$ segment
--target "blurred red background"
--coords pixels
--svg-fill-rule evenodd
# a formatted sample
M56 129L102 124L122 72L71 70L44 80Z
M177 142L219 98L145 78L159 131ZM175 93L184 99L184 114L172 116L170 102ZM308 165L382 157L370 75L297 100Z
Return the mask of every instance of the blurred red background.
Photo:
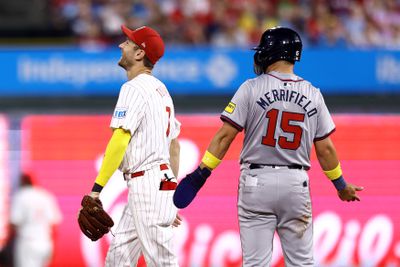
M341 202L329 180L324 177L313 152L311 170L309 171L313 204L315 257L317 266L400 266L400 143L400 116L382 115L335 115L334 119L337 129L333 136L347 181L366 187L360 194L361 202L353 203ZM82 196L90 191L103 153L110 136L109 116L96 116L58 115L52 116L36 115L24 117L22 124L22 169L34 172L40 184L55 194L63 212L63 221L58 230L52 266L102 266L111 235L94 244L81 235L76 219ZM239 171L238 159L243 138L242 134L234 142L221 165L213 174L190 207L180 212L184 220L182 225L176 229L176 245L181 266L241 266L241 252L236 209ZM194 169L212 137L221 124L218 115L182 115L177 118L183 123L180 138L182 147L180 177ZM126 200L126 189L121 174L117 172L103 191L101 197L105 206L117 223L122 205ZM272 266L283 266L282 253L276 238Z

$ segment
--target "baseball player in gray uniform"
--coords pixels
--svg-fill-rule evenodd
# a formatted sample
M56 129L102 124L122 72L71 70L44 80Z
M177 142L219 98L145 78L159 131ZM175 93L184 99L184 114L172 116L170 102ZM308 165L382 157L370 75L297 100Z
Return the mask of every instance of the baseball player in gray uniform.
M360 201L357 192L364 189L345 182L334 146L329 136L334 132L335 126L320 91L308 82L293 73L294 63L300 60L302 49L302 43L299 35L289 28L277 27L264 31L259 44L254 50L254 70L258 76L243 83L221 115L223 124L212 140L199 167L180 182L174 194L174 203L179 208L183 208L190 204L211 173L218 165L236 136L240 131L245 130L244 142L240 157L240 170L238 208L241 242L243 253L243 266L269 266L272 254L273 237L276 230L280 238L286 266L313 266L313 241L311 204L307 171L310 167L310 152L314 142L318 160L327 177L332 181L342 201Z
M128 80L121 88L110 126L114 132L107 146L103 161L90 195L95 198L99 197L100 192L117 168L122 171L129 190L128 197L128 202L124 209L121 220L114 232L114 236L106 257L106 266L112 267L119 266L136 266L139 256L143 253L147 266L179 266L173 247L173 227L181 223L172 199L177 183L176 176L178 172L179 156L179 145L177 138L180 132L180 123L176 120L173 101L165 85L151 74L153 66L164 55L164 44L159 34L149 27L142 27L135 30L122 26L122 30L128 39L119 46L123 54L118 64L125 69L127 73Z

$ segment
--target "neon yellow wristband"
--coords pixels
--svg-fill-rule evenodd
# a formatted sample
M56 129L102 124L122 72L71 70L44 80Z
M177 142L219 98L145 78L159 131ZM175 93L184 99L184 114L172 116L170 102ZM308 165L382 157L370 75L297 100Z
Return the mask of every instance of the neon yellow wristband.
M325 175L331 180L335 180L342 176L342 171L340 163L339 163L337 167L333 169L328 171L324 171Z
M220 164L221 160L216 157L207 150L204 155L202 159L202 161L208 168L213 169L214 169Z

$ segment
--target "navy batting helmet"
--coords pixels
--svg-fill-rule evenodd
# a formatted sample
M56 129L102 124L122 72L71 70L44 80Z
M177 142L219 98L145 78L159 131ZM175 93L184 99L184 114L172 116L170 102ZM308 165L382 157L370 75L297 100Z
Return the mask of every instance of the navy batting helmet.
M300 61L301 54L302 50L302 42L300 37L298 33L291 29L283 27L275 27L265 31L261 37L259 45L252 49L256 51L254 55L254 70L257 75L261 75L266 69L270 65L277 61L282 60L288 61L294 64L295 61Z

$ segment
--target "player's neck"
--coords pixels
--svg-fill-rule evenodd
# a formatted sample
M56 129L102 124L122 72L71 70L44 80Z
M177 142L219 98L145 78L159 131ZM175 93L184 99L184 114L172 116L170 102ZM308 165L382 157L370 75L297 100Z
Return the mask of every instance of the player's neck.
M266 73L268 73L272 71L276 71L276 72L292 74L294 73L294 65L286 61L281 60L274 63L267 67Z
M137 76L141 74L147 74L152 75L151 70L143 66L139 66L137 67L133 67L127 71L127 74L128 80L131 80Z

